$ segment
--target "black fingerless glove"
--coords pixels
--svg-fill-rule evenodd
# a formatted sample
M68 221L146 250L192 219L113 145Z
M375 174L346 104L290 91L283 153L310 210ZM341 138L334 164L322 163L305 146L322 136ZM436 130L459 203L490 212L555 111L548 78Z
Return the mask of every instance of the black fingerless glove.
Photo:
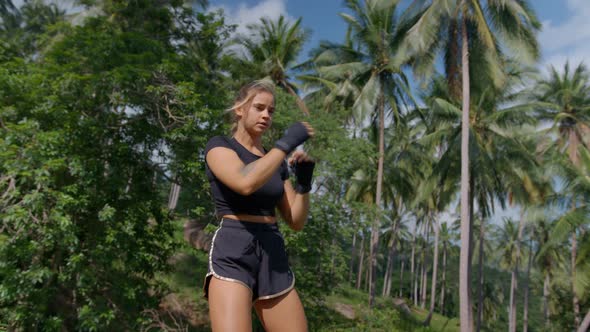
M275 147L283 151L288 154L292 151L299 145L306 141L310 136L306 127L301 122L297 122L288 128L282 138L275 142Z
M294 164L293 168L296 178L295 192L302 194L308 193L311 189L312 180L313 172L315 166L315 162L311 161L302 161Z

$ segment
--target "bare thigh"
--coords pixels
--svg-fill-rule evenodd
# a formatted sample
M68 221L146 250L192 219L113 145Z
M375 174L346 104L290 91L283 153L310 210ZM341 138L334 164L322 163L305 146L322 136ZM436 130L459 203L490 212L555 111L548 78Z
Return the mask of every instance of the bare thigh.
M294 289L286 294L273 299L256 301L254 305L258 316L267 332L283 331L290 332L303 332L307 331L307 321L305 315L304 310L297 292Z
M248 332L252 331L252 319L251 315L252 305L252 292L245 286L235 282L220 280L213 276L209 285L209 312L211 323L212 331L216 332L221 331L241 331Z

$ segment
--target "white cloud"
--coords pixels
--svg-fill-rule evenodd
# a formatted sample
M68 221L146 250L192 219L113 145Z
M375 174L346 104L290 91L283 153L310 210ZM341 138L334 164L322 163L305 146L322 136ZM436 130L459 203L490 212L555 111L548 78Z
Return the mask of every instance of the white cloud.
M541 46L545 53L543 57L543 66L552 65L558 68L563 68L564 63L569 60L571 64L576 65L583 61L590 66L590 19L590 1L586 0L568 0L564 3L568 12L571 16L561 24L555 25L550 21L543 22L544 27L539 37Z
M296 21L287 13L286 4L287 0L263 0L250 7L244 3L237 3L232 6L211 6L208 11L216 11L222 8L226 19L226 23L237 25L234 35L248 35L249 32L247 28L248 24L255 24L260 23L260 18L265 17L269 18L272 20L278 19L282 14L288 22ZM226 50L244 56L244 49L241 45L234 45L227 46Z
M209 9L212 10L223 9L228 23L234 24L238 25L236 32L239 34L243 34L247 32L246 25L254 23L259 23L261 17L267 17L271 19L277 19L281 14L289 21L294 21L294 19L287 14L286 4L287 0L264 0L250 7L244 3L239 3L234 6L229 7L227 6L213 6Z

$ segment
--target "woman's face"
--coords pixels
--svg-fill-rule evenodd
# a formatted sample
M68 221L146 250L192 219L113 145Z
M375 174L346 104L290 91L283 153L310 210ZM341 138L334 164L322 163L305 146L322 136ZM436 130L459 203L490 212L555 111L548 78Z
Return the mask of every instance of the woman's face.
M240 121L245 129L250 133L256 135L260 135L272 125L272 118L274 111L274 98L271 93L264 91L259 91L253 98L251 102L236 110L238 116L240 116Z

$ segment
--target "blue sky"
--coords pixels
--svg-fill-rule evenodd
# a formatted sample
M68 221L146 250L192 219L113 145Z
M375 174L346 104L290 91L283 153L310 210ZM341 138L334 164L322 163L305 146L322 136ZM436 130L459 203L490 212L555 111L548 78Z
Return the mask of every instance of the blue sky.
M344 21L339 17L338 13L345 11L342 0L210 0L211 8L223 8L229 21L239 25L238 31L244 31L245 24L258 22L259 18L263 16L274 18L282 14L292 21L302 16L302 25L312 30L312 37L306 45L302 58L306 57L309 50L318 45L320 40L327 40L338 42L343 40L346 29ZM590 66L590 0L532 0L531 3L543 25L543 29L539 36L542 49L542 56L541 65L545 67L550 64L561 68L567 59L572 63L576 64L583 61Z

